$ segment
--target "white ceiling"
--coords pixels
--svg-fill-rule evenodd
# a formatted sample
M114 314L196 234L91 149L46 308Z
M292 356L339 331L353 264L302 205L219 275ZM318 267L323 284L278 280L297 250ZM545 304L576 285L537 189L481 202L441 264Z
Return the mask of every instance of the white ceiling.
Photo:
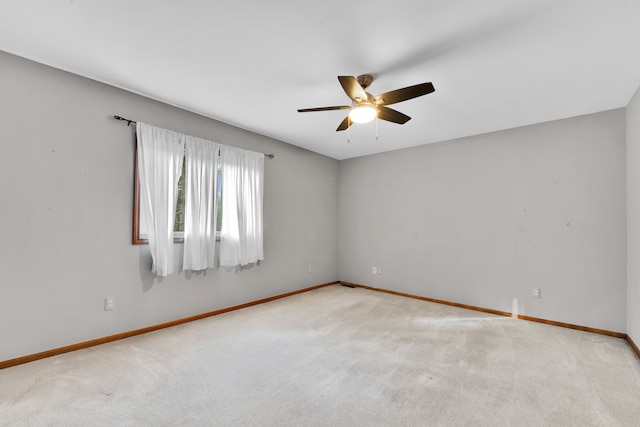
M347 158L601 111L625 106L640 84L640 1L636 0L367 0L269 0L166 1L150 0L0 0L0 50L94 79L338 159ZM347 132L334 131L345 115L344 111L297 113L298 108L351 104L337 80L338 75L372 74L376 79L367 91L375 94L431 80L436 92L392 106L413 118L405 126L379 121L379 140L375 141L375 123L352 126L351 142L347 144Z

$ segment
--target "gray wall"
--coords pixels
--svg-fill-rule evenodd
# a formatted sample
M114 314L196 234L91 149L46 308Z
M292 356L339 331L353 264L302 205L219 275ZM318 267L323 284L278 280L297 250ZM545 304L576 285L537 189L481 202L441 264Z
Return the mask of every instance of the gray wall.
M339 276L342 280L451 301L558 321L621 332L626 330L626 277L625 110L621 109L376 155L341 161L339 165ZM532 299L531 289L542 288L542 299ZM382 275L372 275L372 265L382 268Z
M336 280L338 161L102 84L0 52L0 170L2 185L0 192L2 235L0 242L0 360L5 360L299 289ZM134 150L133 129L108 117L115 114L245 149L276 153L276 159L265 161L265 259L259 266L239 271L211 270L201 274L176 274L160 281L149 273L151 261L147 245L131 245ZM116 296L116 311L104 312L102 302L106 296Z
M628 277L627 302L627 333L637 345L640 345L640 88L633 97L626 109L627 153L627 273Z

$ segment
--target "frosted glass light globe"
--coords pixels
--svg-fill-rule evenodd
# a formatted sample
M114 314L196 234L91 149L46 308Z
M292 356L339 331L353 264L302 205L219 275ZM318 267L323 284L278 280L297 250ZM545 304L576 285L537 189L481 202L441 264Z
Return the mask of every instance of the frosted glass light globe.
M377 113L376 109L372 105L366 104L353 107L348 115L353 123L367 123L371 121L376 117Z

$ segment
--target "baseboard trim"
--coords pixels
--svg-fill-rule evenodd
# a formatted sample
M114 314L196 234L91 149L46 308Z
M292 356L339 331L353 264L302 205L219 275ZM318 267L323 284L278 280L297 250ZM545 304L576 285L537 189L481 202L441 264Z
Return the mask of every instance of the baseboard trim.
M631 338L631 337L627 335L626 338L627 343L628 343L631 348L635 353L638 358L640 358L640 349Z
M634 350L640 357L640 353L635 345L625 333L616 332L600 329L560 322L528 316L518 314L514 316L513 313L496 310L475 306L426 297L374 287L348 282L341 281L340 284L377 291L420 300L462 308L482 312L509 317L556 326L583 331L604 335L627 340Z
M249 307L284 298L298 294L341 283L336 281L310 287L237 305L216 310L167 322L125 332L53 349L0 362L0 369L3 369L22 364L58 355L83 349L127 338L194 321Z
M517 315L517 318L520 319L535 322L572 329L603 335L609 336L626 340L627 338L627 334L618 332L611 331L589 327L578 325L555 321L522 315Z

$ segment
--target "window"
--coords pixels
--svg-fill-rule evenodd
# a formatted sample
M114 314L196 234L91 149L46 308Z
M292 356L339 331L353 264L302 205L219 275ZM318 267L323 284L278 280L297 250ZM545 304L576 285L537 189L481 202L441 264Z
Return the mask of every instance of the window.
M133 242L144 243L144 221L149 221L146 231L152 259L151 271L159 276L167 276L175 271L174 244L179 181L181 176L185 177L181 198L185 200L179 207L177 227L183 227L183 269L197 271L219 267L233 267L256 263L264 258L263 243L263 202L264 154L218 143L137 122L136 173L137 181L134 206ZM220 237L219 258L216 262L216 239ZM223 209L216 210L217 203L222 201ZM218 176L220 185L215 186ZM215 229L220 227L220 235Z
M140 185L138 172L137 159L136 160L134 194L133 229L132 244L147 244L146 226L140 217ZM178 193L174 226L174 242L181 242L183 237L185 214L185 194L184 189L185 167L185 160L183 159L181 175L178 184ZM218 161L217 176L217 201L216 224L216 231L219 235L221 229L222 215L222 182L221 163Z

